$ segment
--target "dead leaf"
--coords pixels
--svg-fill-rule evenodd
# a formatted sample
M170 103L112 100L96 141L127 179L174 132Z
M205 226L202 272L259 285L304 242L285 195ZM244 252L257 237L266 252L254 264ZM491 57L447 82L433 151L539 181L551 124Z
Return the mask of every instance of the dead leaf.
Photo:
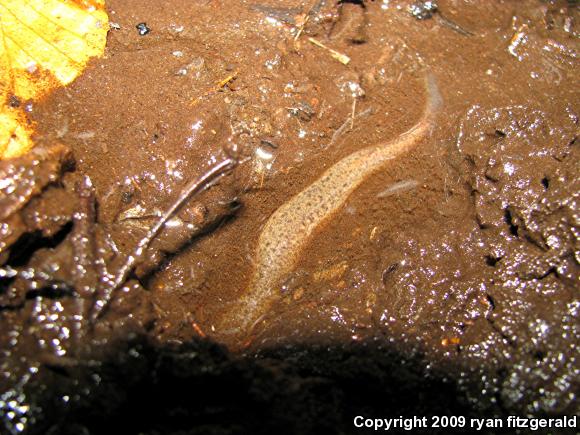
M104 0L0 0L0 159L22 155L34 146L32 140L33 126L27 118L24 108L25 102L38 100L59 86L66 86L82 73L90 59L103 54L108 30L108 20Z

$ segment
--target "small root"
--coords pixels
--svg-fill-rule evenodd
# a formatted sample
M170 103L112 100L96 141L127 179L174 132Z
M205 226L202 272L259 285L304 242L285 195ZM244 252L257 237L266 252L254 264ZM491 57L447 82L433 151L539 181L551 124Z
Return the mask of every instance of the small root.
M212 184L215 180L229 172L239 163L237 159L229 157L203 174L202 176L188 184L177 198L161 216L154 225L150 228L145 236L140 240L132 254L128 255L124 263L120 268L111 284L104 289L102 296L94 305L93 311L91 315L91 320L95 321L104 313L116 291L120 289L124 284L140 259L151 243L158 235L164 226L185 203L193 196L204 190Z
M354 120L358 118L365 117L373 113L373 108L369 108L355 115L353 112L356 108L353 102L353 110L351 114L337 130L333 133L330 143L323 148L331 147L349 127L352 129L354 125Z

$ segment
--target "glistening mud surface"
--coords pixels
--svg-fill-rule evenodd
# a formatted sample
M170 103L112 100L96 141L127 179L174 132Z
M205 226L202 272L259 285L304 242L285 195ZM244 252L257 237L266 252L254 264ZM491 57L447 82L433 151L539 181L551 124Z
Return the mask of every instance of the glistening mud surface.
M283 426L289 431L350 433L354 412L381 416L406 414L551 415L578 413L579 271L578 230L579 155L578 8L573 3L532 1L440 2L437 13L421 21L411 15L405 1L344 2L322 1L107 1L112 27L105 58L95 62L80 79L29 112L38 129L39 155L0 163L0 331L0 414L8 432L105 432L103 414L127 432L255 433ZM250 327L228 335L240 325L235 316L257 266L256 247L268 217L337 162L358 150L396 139L420 120L426 101L423 80L426 74L434 76L443 100L430 129L411 149L378 168L305 240L294 268L272 286L274 297ZM123 287L107 300L107 286L140 239L188 182L232 154L241 162L234 170L185 205L166 226ZM351 58L347 66L308 39L313 38ZM268 408L273 426L256 426L257 410ZM151 32L141 35L135 26L144 22ZM231 355L206 339L231 347Z

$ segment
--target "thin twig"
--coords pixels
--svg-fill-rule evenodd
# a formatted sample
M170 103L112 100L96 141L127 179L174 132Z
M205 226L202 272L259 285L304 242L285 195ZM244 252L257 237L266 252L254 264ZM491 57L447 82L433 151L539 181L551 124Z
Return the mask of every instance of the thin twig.
M351 124L351 122L354 122L354 119L363 117L368 115L372 113L373 109L370 107L365 110L359 113L352 117L352 113L344 122L333 134L331 140L328 145L323 148L326 148L334 144L338 139L345 131Z
M376 195L377 198L384 198L389 196L407 191L415 188L419 185L418 181L411 179L400 181L393 184L383 191Z
M295 43L300 37L304 31L305 27L308 22L310 17L307 15L304 19L303 23L300 26L294 38Z
M212 181L229 172L239 163L235 158L228 158L223 161L209 170L199 178L189 183L183 190L179 196L148 231L144 238L140 240L133 253L126 258L125 262L118 272L114 281L104 291L103 299L97 303L91 317L94 321L101 316L110 302L115 291L119 290L125 282L145 250L159 233L168 220L194 195L202 191L209 186Z
M313 37L309 37L308 40L313 44L323 49L328 51L331 56L332 57L338 61L347 66L351 59L346 55L335 50L327 46Z
M474 36L474 34L470 31L462 27L458 24L439 13L437 15L441 24L455 31L464 36Z
M308 23L316 8L320 8L322 1L320 0L315 0L312 4L310 8L308 10L305 15L302 23L298 28L297 34L296 35L294 39L295 42L299 39L303 32L304 32L306 24Z

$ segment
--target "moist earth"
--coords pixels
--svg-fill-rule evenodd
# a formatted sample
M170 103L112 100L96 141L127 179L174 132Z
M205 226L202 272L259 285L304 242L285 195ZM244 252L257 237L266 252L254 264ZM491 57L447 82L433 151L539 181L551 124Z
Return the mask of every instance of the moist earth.
M28 115L37 128L36 148L26 156L0 162L0 415L7 433L102 433L114 426L128 433L269 433L282 427L289 433L352 433L355 415L556 416L578 414L579 270L578 59L580 55L577 2L549 1L429 2L389 1L107 1L111 24L105 57L94 61L77 81L30 108ZM295 267L272 291L279 296L247 333L230 335L221 329L250 283L257 240L268 217L336 162L358 149L398 138L419 120L427 103L423 84L426 74L434 76L443 101L427 138L371 175L309 239ZM139 243L188 185L228 158L237 164L190 198L167 221L117 289L111 286Z

